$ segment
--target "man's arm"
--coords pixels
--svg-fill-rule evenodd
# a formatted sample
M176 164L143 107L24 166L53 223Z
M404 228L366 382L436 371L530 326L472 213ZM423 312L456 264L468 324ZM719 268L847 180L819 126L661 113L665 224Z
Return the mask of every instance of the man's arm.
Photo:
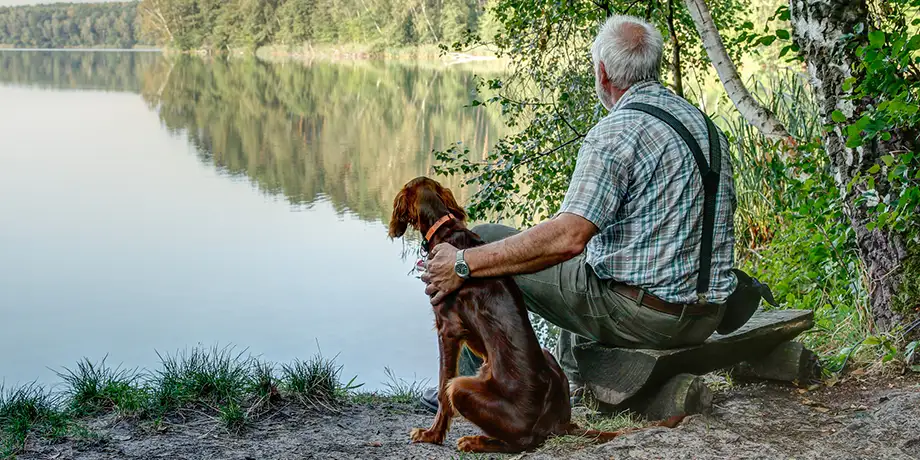
M598 230L594 224L581 216L569 213L562 213L557 216L536 226L502 240L466 250L463 256L469 266L471 277L485 277L506 276L536 272L570 259L582 253L588 242ZM460 287L464 281L454 272L457 248L444 243L434 247L430 254L426 273L422 276L422 280L427 283L426 292L431 298L432 306L440 303L446 295Z
M464 254L473 277L482 277L505 276L536 272L570 259L582 253L588 242L597 231L597 227L591 222L578 215L567 213L562 213L554 218L518 234L490 244L468 249Z

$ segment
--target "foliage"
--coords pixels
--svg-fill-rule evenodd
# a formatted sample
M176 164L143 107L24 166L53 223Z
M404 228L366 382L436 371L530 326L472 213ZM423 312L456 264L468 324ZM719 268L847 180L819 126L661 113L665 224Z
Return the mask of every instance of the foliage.
M16 47L49 48L99 47L104 48L132 48L138 44L146 44L138 36L136 2L123 3L65 4L34 5L10 7L0 7L0 45L8 45Z
M146 36L157 43L185 50L194 49L223 50L230 48L254 49L270 43L299 47L305 43L360 43L396 46L426 44L458 40L469 31L476 31L479 27L483 9L481 4L474 0L412 0L404 1L382 0L232 0L221 2L213 0L142 0L139 6L142 28Z
M348 393L362 384L355 385L356 378L352 378L347 384L342 385L339 379L342 366L337 366L334 359L327 359L317 355L307 361L296 360L289 365L283 365L282 370L284 386L287 392L292 395L302 404L310 407L333 408L346 402Z
M136 371L113 369L105 366L105 358L99 363L95 364L87 359L81 360L73 371L65 367L65 372L56 373L67 385L67 393L70 403L70 410L76 415L92 415L102 412L116 412L127 415L134 415L145 409L147 402L146 392L138 385L140 376Z
M839 109L832 113L833 122L842 123L847 135L847 147L852 148L880 144L891 154L880 157L881 161L870 168L867 176L853 179L865 181L869 187L863 194L861 202L875 210L876 221L868 224L867 229L879 228L909 233L912 238L918 235L917 209L920 205L920 146L918 139L920 120L920 35L916 26L920 25L920 19L914 19L909 25L904 18L906 10L920 8L920 0L895 0L886 3L877 16L877 23L869 25L867 40L858 40L858 33L851 37L850 46L855 47L859 60L854 73L862 78L850 77L843 85L850 101L871 100L875 102L858 113L845 113Z
M561 203L570 176L573 171L580 139L606 113L595 96L593 68L588 50L598 25L609 11L642 15L648 18L662 30L666 30L667 6L664 2L612 1L608 2L574 1L562 4L543 0L499 0L490 11L501 25L494 37L470 36L452 46L456 49L492 43L498 48L498 55L514 56L508 77L480 81L480 96L470 102L474 106L485 104L500 107L507 123L516 131L500 139L484 161L470 160L467 147L460 145L435 153L437 173L465 177L465 183L479 187L469 207L473 218L514 218L526 225L552 215ZM708 61L688 12L682 5L674 5L675 32L682 42L681 63L691 68L704 66ZM743 0L716 2L713 13L714 20L722 29L740 28L739 15L749 4ZM493 90L499 94L490 97L484 94Z
M915 358L920 355L917 352L920 347L920 341L911 341L905 348L905 362L910 368L914 372L920 372L920 364L913 364L917 361Z
M162 413L191 405L222 406L242 401L249 386L253 362L251 358L243 357L243 352L234 353L231 347L216 348L209 349L195 348L173 355L168 354L160 355L162 369L158 371L153 384L155 388L154 399L154 410Z
M408 382L400 378L397 378L390 368L385 368L385 372L390 381L386 383L387 390L386 394L394 401L408 404L414 403L421 397L427 383L427 380L419 382L419 381Z
M287 365L282 365L283 377L275 377L274 365L233 351L233 347L215 347L208 349L197 347L172 355L161 355L161 368L153 372L127 371L109 367L105 358L95 364L85 357L75 367L58 373L65 383L62 393L54 393L35 383L7 390L0 386L0 458L14 455L31 436L46 439L94 436L81 425L85 417L115 414L156 423L186 411L207 416L232 433L238 433L246 428L252 420L275 409L273 404L287 398L316 407L332 408L360 401L353 391L361 386L354 377L347 383L338 380L341 368L334 359L327 359L318 354L305 361L296 360ZM389 402L408 404L416 401L384 397ZM424 383L410 385L418 391Z
M731 144L738 208L735 218L738 262L741 267L768 284L784 308L815 310L816 327L803 337L807 346L828 357L857 343L869 333L871 323L862 267L854 234L843 211L843 202L836 188L828 160L821 146L821 129L816 104L803 75L787 71L749 84L768 109L776 114L799 143L794 152L788 152L782 145L770 142L732 112L725 114L718 120L724 125Z
M61 401L59 396L47 391L39 385L33 383L16 388L7 390L0 384L0 458L14 455L24 444L30 435L34 435L45 438L56 439L66 435L72 426L65 412L61 410Z

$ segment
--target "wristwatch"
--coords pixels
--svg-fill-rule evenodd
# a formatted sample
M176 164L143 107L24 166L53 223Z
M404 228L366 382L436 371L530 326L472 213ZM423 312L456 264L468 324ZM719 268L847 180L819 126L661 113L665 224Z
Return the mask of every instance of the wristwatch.
M459 250L456 254L456 260L454 268L456 274L463 279L468 279L470 276L470 270L468 265L464 259L463 255L465 250Z

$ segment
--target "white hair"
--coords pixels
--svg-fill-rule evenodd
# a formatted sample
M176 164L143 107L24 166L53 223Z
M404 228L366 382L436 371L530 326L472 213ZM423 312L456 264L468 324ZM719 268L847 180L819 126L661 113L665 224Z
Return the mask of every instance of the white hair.
M603 62L608 79L616 88L625 89L644 80L659 79L663 45L663 38L660 32L652 25L634 16L616 15L610 17L601 26L591 49L595 70L599 67L599 63Z

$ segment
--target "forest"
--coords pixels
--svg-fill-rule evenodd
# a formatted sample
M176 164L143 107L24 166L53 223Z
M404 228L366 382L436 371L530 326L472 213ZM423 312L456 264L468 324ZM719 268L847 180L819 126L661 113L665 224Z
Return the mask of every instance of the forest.
M57 4L10 7L0 7L0 46L27 48L130 48L147 43L140 36L137 20L137 2L121 3L77 4Z
M359 43L373 46L394 47L456 42L468 32L494 33L498 25L497 19L484 13L487 6L482 0L413 0L409 2L381 0L145 0L140 2L85 4L57 4L0 8L0 45L24 48L129 48L153 45L184 50L207 50L216 51L232 49L252 50L265 45L300 46L306 43Z
M452 43L462 39L467 31L494 31L498 21L482 13L488 6L478 0L251 0L142 0L138 6L141 26L155 43L182 49L224 50L230 48L254 49L267 44L297 46L307 43L357 43L387 46L403 46L423 44Z

